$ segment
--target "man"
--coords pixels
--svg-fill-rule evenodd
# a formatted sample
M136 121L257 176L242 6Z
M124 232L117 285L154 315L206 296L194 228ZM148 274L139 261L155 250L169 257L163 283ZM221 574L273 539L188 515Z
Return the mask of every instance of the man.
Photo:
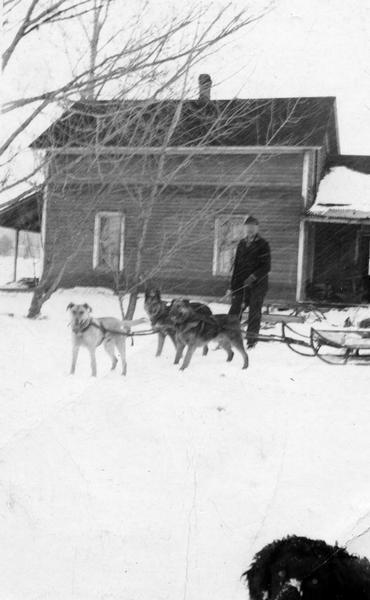
M241 317L243 311L248 305L249 311L247 334L247 348L255 347L260 327L263 301L268 289L268 275L271 263L270 254L270 248L268 242L261 237L258 232L258 220L251 215L246 218L244 225L244 237L238 244L235 257L231 282L232 301L229 313Z

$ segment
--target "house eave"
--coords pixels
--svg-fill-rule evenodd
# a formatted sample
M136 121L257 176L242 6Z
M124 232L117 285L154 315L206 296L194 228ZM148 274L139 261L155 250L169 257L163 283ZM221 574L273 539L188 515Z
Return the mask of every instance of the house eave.
M92 145L90 146L51 147L39 148L32 148L36 151L44 150L57 154L111 154L134 155L159 154L186 155L217 155L222 154L226 155L241 154L253 154L257 153L272 154L301 154L307 151L321 148L323 146L220 146L170 146L165 148L154 146L104 146Z
M370 217L343 217L320 215L308 214L303 217L304 222L332 223L343 224L355 224L370 225Z
M335 97L333 105L334 117L336 134L337 152L338 155L340 155L340 145L339 128L338 113L337 106L337 102Z

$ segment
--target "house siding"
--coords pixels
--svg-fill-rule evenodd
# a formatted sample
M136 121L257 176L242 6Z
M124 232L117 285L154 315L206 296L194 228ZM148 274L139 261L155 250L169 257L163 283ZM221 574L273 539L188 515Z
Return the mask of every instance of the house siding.
M302 176L303 154L268 157L254 162L247 179L242 186L239 178L251 156L236 157L230 164L229 157L218 157L216 170L213 161L207 162L209 170L204 171L202 186L198 181L199 175L205 167L202 157L192 159L195 164L188 164L187 177L165 186L157 194L145 241L142 270L160 285L165 292L222 296L228 287L230 277L212 275L216 217L225 214L253 214L260 220L261 235L269 241L272 253L269 298L273 300L295 301L296 295L299 225L303 209L302 196ZM103 182L91 182L91 167L81 178L75 172L70 180L63 179L60 159L52 164L53 175L48 185L48 206L45 236L45 252L53 269L59 272L64 269L61 285L67 287L78 285L98 286L113 286L113 274L93 267L94 221L98 211L116 211L125 214L125 242L124 255L125 273L132 273L135 265L137 246L142 226L141 217L143 208L147 208L152 188L149 178L141 177L132 185L131 173L121 170L119 179L104 178ZM101 171L107 165L105 160L94 166ZM218 186L206 183L217 178ZM68 161L64 168L68 170Z
M116 185L152 185L155 181L170 185L242 185L261 186L269 188L299 186L302 180L303 152L288 154L258 154L167 156L163 159L155 155L103 155L83 154L79 155L65 154L55 154L52 161L51 176L53 183L67 185L77 183Z

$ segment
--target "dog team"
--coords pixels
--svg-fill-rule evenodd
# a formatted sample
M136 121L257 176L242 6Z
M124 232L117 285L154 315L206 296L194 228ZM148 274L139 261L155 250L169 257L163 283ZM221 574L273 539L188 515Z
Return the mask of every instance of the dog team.
M186 369L189 365L195 350L201 347L204 357L208 352L208 342L215 341L227 352L227 361L232 361L234 354L232 347L239 352L243 360L243 369L248 368L248 356L244 347L239 318L233 315L223 314L214 315L206 304L191 302L186 299L176 299L169 303L162 300L159 290L151 289L145 292L144 307L150 321L153 332L157 333L158 341L156 356L160 356L167 336L171 339L175 348L175 356L174 363L179 364L186 349L180 370ZM96 376L97 372L96 359L96 348L102 344L105 350L111 359L111 369L115 369L118 362L115 351L116 349L120 355L123 376L127 372L126 349L126 341L132 326L147 322L145 318L122 321L113 317L93 318L92 309L87 303L81 304L70 303L67 308L71 316L72 340L72 357L71 374L74 374L80 348L85 347L89 351L92 376Z

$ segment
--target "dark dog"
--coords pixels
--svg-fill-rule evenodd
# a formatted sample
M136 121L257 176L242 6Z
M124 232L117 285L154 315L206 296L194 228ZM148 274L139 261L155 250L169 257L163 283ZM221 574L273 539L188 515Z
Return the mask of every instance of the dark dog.
M159 290L155 288L145 290L144 308L149 317L153 329L158 332L158 344L156 354L156 356L160 356L162 352L163 347L166 336L169 336L175 347L177 350L176 339L176 330L174 324L169 315L171 306L171 303L167 303L161 299L161 295ZM213 315L210 309L206 304L195 302L190 302L190 304L197 314L208 316ZM206 354L209 349L205 347L202 353Z
M227 361L231 361L234 355L232 348L234 346L239 351L243 358L243 369L248 368L248 357L244 347L242 337L239 320L236 316L224 314L207 316L201 315L195 311L188 300L183 299L173 300L170 310L170 317L175 325L176 333L177 352L175 359L175 364L179 363L184 349L187 345L187 351L181 369L182 371L189 366L193 354L196 348L208 344L211 340L216 340L219 344L227 353Z
M310 539L305 537L289 536L283 539L278 540L266 546L256 554L251 567L242 575L247 581L251 600L370 600L370 562L366 559L350 555L343 547L327 545L324 541Z

